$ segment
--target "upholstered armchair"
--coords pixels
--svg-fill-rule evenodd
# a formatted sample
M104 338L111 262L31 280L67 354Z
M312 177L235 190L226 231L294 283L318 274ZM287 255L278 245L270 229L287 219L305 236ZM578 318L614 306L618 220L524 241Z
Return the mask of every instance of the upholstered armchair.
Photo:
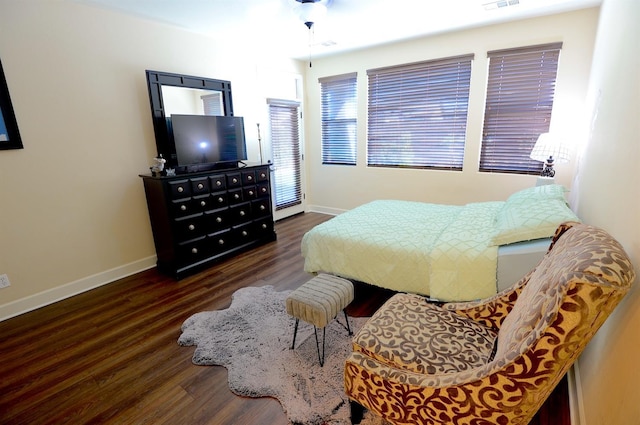
M557 229L549 250L538 266L513 287L485 300L467 303L434 304L417 295L396 294L380 308L354 337L353 350L345 365L345 389L352 402L354 418L362 406L394 424L527 424L537 411L604 321L628 291L635 276L633 267L620 244L601 229L577 223L565 223Z

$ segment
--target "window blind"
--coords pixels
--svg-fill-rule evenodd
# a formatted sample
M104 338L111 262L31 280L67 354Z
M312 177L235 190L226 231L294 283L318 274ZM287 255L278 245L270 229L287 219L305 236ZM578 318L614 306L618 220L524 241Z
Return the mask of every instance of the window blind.
M299 103L291 101L268 99L271 140L274 165L275 209L279 210L302 203L302 194L300 174L301 162L299 127Z
M356 165L357 149L357 72L343 75L318 79L321 86L322 156L322 164L329 164Z
M541 169L541 163L528 157L539 135L548 131L552 112L558 63L562 42L543 45L488 52L489 66L482 145L480 160L480 171L489 172L505 172L523 174L538 174Z
M368 70L368 129L367 160L369 166L391 166L462 170L465 143L472 55L464 55L449 58Z
M221 116L225 115L223 111L222 98L221 93L216 93L200 96L203 103L204 115Z

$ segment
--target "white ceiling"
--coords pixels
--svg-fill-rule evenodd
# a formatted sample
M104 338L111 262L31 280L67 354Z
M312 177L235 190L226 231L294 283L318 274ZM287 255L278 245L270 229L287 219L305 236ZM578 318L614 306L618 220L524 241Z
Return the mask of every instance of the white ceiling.
M569 11L601 5L601 0L324 0L329 9L324 18L316 23L311 31L299 20L294 10L299 3L294 0L75 0L81 3L106 8L141 18L163 23L210 36L221 41L246 44L273 52L277 50L288 57L301 58L331 54L420 36ZM519 3L503 7L497 7L498 3Z

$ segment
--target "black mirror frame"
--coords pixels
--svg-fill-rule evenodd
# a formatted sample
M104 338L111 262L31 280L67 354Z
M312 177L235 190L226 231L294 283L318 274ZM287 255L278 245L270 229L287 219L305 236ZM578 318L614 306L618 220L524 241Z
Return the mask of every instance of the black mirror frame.
M164 102L162 92L162 86L169 86L218 91L222 93L224 112L225 116L233 116L232 95L230 81L191 76L171 73L146 70L146 75L152 116L158 154L164 154L168 167L172 167L176 166L175 147L173 144L172 137L169 133L164 107Z
M3 119L7 132L8 140L4 141L0 140L0 150L19 149L24 149L20 135L14 111L10 97L5 75L0 61L0 118Z

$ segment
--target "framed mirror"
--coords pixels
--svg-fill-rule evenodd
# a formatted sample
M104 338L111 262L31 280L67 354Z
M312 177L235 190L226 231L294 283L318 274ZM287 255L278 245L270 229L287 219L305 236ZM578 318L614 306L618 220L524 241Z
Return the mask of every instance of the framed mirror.
M21 140L15 115L12 105L7 84L1 62L0 63L0 150L18 149L22 149L23 145Z
M146 75L152 116L158 154L162 154L167 161L167 166L172 168L177 166L177 161L170 120L171 114L233 116L232 95L230 81L147 70Z

